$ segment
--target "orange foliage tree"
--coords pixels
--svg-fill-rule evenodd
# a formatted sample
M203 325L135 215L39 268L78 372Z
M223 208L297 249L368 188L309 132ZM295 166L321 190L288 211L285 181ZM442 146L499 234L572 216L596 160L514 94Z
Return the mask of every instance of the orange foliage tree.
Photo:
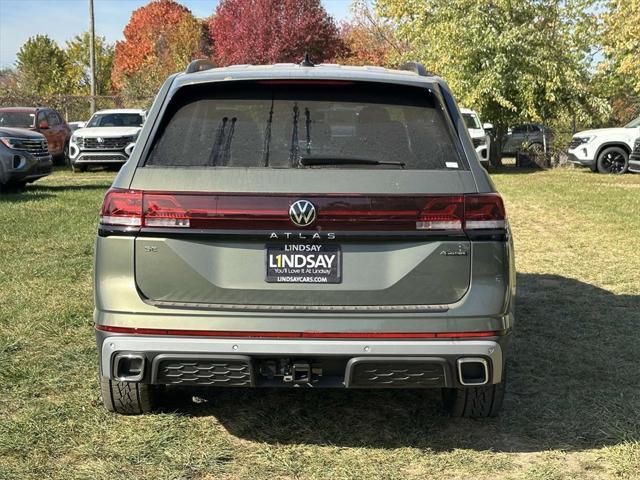
M146 5L134 11L129 22L124 30L124 40L116 43L111 81L114 88L130 97L137 98L147 98L154 95L168 75L183 69L193 59L207 55L207 35L203 23L194 17L190 10L172 0L154 0Z

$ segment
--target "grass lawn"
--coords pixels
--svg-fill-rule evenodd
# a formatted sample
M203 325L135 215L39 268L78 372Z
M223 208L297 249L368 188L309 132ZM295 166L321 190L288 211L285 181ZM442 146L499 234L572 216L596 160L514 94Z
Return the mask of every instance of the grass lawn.
M136 417L113 416L102 408L97 385L97 359L92 326L91 267L98 208L114 174L101 172L78 174L62 171L27 188L24 193L0 197L0 479L149 478L227 479L330 478L334 479L425 478L577 479L640 478L640 175L609 177L575 169L529 173L507 169L492 176L506 200L516 243L519 294L515 338L510 352L509 383L502 417L483 421L448 419L440 413L438 392L294 391L253 391L173 392L163 413Z

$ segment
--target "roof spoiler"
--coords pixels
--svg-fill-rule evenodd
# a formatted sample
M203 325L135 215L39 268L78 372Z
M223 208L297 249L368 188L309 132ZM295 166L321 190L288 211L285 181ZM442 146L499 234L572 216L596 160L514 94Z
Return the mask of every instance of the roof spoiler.
M188 74L216 68L216 65L207 59L197 59L190 62L185 71Z
M415 61L411 61L403 64L399 67L399 70L411 71L421 76L433 76L433 74L427 70L423 64Z

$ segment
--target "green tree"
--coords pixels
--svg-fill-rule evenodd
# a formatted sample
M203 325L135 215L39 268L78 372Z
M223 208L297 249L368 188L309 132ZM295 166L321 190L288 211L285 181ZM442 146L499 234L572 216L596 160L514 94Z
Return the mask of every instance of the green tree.
M609 0L608 5L608 12L603 16L605 28L602 36L606 58L612 70L627 80L627 84L640 96L640 0Z
M496 125L499 139L508 126L517 121L528 120L547 123L574 119L585 121L605 115L608 109L606 101L594 95L592 85L592 50L598 30L598 19L593 0L413 0L377 0L378 13L395 22L397 35L411 47L406 59L417 59L426 64L427 68L446 79L462 105L479 110L484 118Z
M66 42L67 72L74 93L81 94L90 94L90 65L89 54L90 36L88 31L81 35L77 35L73 39ZM111 72L113 63L114 51L113 45L107 44L105 38L98 36L95 40L96 70L96 87L97 95L108 95L111 90Z
M19 75L21 89L30 93L41 95L68 92L70 85L67 73L67 61L65 53L54 40L45 35L37 35L28 39L21 47L17 55L16 65Z
M607 9L603 16L603 29L601 37L603 46L604 60L599 66L597 77L599 81L599 85L603 92L610 100L612 107L612 115L608 122L612 125L618 125L626 123L640 114L640 0L610 0L607 4Z

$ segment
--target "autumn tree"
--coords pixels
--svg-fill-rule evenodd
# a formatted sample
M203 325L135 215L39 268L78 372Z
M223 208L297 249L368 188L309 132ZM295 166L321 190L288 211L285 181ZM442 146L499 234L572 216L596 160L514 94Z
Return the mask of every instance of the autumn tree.
M204 56L208 53L204 25L185 7L172 0L154 0L146 5L134 11L129 22L124 30L124 40L116 43L115 54L111 79L113 86L131 98L150 97L155 94L168 75L185 68L192 59Z
M548 122L558 119L575 119L588 122L607 113L608 106L604 100L595 95L591 84L592 48L596 41L598 19L593 0L523 0L515 2L508 0L428 0L417 2L397 0L379 0L376 4L381 15L394 21L400 38L411 46L407 59L416 59L426 64L427 68L445 78L462 105L479 110L483 117L498 126L498 138L512 122L526 120Z
M86 32L81 35L76 35L73 39L66 42L67 70L67 74L73 87L74 93L89 94L90 88L89 33ZM111 74L114 52L114 47L106 43L105 37L96 36L95 41L96 77L97 95L109 95L111 88Z
M24 91L33 94L41 95L66 92L69 88L68 78L66 74L67 60L65 53L54 40L45 35L37 35L28 39L21 47L17 54L16 68L17 66L19 88Z
M332 60L341 53L343 46L337 26L332 17L328 15L319 0L222 0L218 6L214 15L209 21L210 35L213 41L214 61L220 65L239 64L267 64L281 62L299 62L307 51L315 63Z
M381 17L371 8L367 0L355 0L351 6L352 19L348 22L343 22L340 29L340 33L345 47L342 54L336 59L338 63L350 65L374 65L390 67L394 66L398 58L402 57L408 47L402 42L398 41L392 25L385 19Z

